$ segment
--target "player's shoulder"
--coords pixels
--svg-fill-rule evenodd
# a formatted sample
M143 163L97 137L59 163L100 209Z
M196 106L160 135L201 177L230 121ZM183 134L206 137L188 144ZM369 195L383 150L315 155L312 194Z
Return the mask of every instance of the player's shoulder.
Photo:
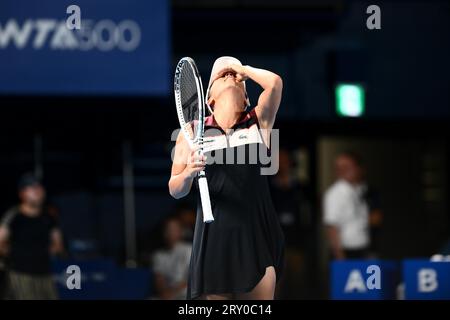
M183 130L179 130L176 140L177 149L178 148L182 147L186 148L188 146L188 142L186 138L185 133L184 134Z

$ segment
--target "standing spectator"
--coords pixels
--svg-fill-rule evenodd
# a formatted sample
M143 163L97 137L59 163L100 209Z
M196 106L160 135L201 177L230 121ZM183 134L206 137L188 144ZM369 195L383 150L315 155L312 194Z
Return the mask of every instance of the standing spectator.
M165 300L181 300L186 299L187 282L190 259L192 249L191 245L183 241L183 229L179 219L171 217L164 224L163 237L164 235L165 248L157 251L153 256L153 269L155 276L155 284L157 293L159 298Z
M50 259L52 254L62 253L63 249L62 235L53 217L49 214L47 209L44 205L46 196L46 192L40 181L30 174L26 174L20 179L18 188L20 203L6 212L0 223L0 254L8 257L8 297L12 299L25 300L57 299L57 294L54 282L51 275Z
M285 271L280 281L279 287L277 290L277 298L282 299L300 299L306 295L307 287L307 259L312 257L307 256L306 244L309 234L310 225L307 223L311 221L311 205L301 188L301 187L293 172L293 163L290 152L285 149L280 149L279 154L279 169L277 175L271 180L271 192L273 201L285 238Z
M371 205L368 196L368 188L363 177L363 171L359 157L351 152L343 152L336 159L336 174L338 179L326 192L323 205L324 211L324 222L326 226L327 235L333 258L336 259L360 259L368 257L370 245L370 218L378 227L381 222L381 213L378 208L374 212L375 216L371 218L369 213Z

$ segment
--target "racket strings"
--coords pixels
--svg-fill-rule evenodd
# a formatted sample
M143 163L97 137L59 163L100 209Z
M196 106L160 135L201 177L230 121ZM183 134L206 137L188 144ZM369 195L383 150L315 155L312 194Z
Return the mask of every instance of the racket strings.
M193 71L190 66L186 64L181 71L181 75L180 88L179 87L183 115L185 122L192 130L188 130L193 140L195 138L196 130L196 125L195 120L199 120L199 110L198 106L199 100L196 82L196 78Z

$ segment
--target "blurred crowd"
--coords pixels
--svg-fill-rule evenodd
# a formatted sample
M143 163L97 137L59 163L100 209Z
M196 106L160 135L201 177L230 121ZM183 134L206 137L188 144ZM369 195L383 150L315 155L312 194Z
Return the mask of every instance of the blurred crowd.
M325 236L329 261L345 259L366 259L379 257L379 237L384 218L381 195L367 180L363 160L353 151L341 151L334 160L335 180L328 188L321 199L321 213L315 212L314 200L307 186L302 184L295 170L297 164L292 152L282 148L279 153L279 169L278 174L270 178L273 200L285 237L285 268L277 287L276 299L306 299L312 297L318 282L311 280L317 275L318 240L321 230L325 230ZM0 217L0 296L5 299L59 299L52 273L51 262L52 256L67 257L62 232L58 225L57 210L46 202L46 190L42 182L32 174L26 174L20 178L17 188L18 202ZM147 267L151 268L154 289L148 298L168 300L185 298L189 266L196 215L194 204L187 202L182 202L156 226L151 240L154 244L149 254ZM448 243L442 253L448 252Z

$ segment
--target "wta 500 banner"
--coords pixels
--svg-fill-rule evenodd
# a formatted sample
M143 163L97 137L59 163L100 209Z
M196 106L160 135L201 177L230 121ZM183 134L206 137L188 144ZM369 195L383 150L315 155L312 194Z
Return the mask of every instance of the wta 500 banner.
M19 0L1 0L0 5L0 94L75 94L101 95L105 94L158 95L168 94L170 90L170 66L169 5L167 0L43 0L39 1ZM77 17L80 23L76 25Z

